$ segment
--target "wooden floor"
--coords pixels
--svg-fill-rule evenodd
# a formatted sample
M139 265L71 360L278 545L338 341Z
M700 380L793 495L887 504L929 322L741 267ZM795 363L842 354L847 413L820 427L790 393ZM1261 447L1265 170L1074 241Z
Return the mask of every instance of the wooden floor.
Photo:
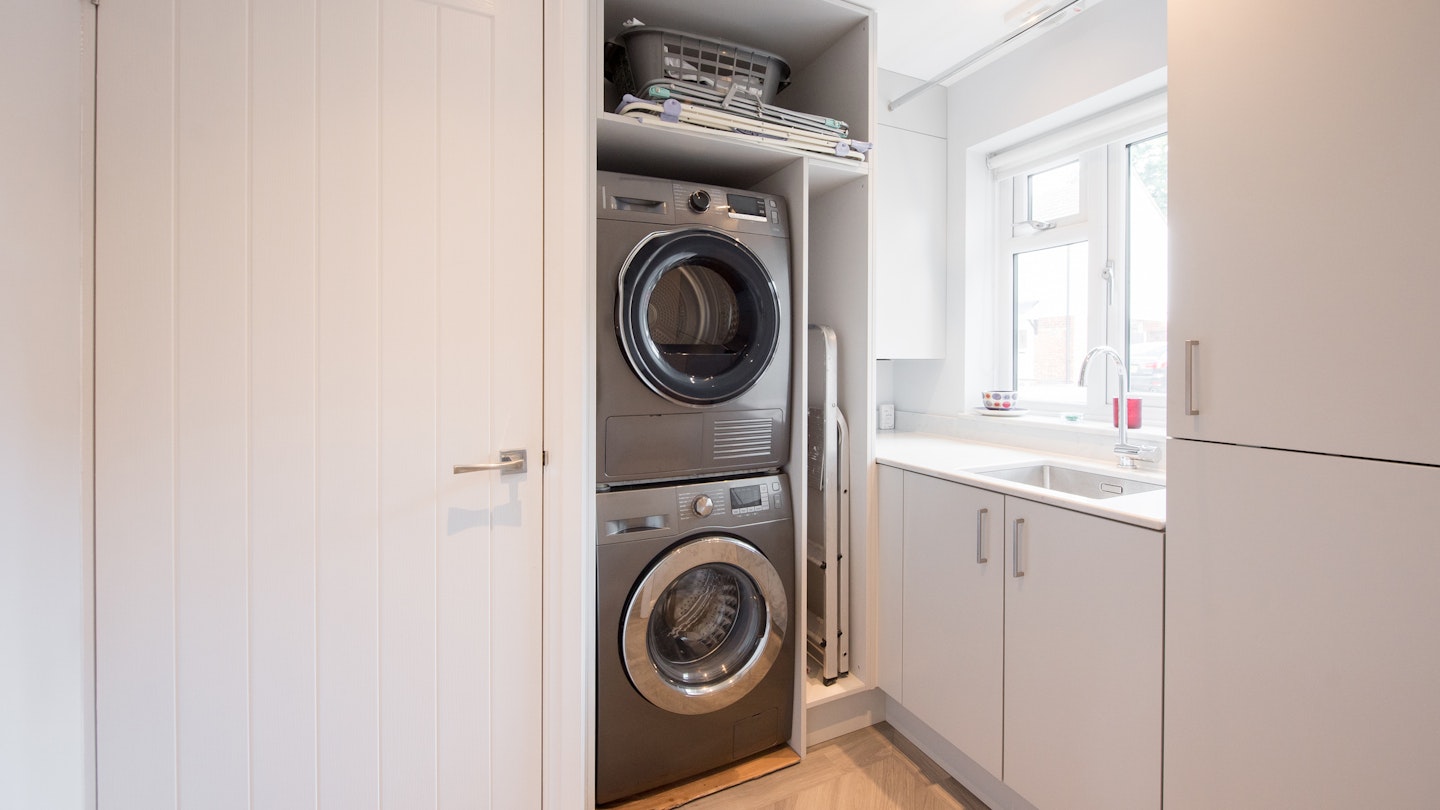
M685 805L685 810L985 810L989 809L890 726L884 723L811 747L802 763Z

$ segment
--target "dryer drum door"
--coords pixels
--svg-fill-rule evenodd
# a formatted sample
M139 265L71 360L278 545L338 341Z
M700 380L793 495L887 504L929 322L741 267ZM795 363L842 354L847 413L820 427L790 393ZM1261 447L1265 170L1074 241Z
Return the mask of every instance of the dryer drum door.
M632 593L622 617L621 646L626 671L636 689L657 707L680 714L704 714L729 706L747 695L767 674L780 654L788 625L788 606L781 578L767 558L754 547L734 538L716 535L698 538L673 547L650 568Z
M704 228L652 233L631 252L620 272L617 306L617 331L623 353L631 367L652 391L674 402L700 406L720 404L743 394L761 377L773 358L783 324L780 304L774 283L760 259L747 247L724 232Z

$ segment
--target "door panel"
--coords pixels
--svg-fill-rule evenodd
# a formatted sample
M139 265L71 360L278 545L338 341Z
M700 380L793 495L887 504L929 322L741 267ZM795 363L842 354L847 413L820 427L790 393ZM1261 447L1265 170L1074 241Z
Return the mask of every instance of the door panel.
M1171 810L1229 807L1422 808L1434 807L1440 719L1440 648L1433 642L1440 619L1440 545L1435 542L1440 521L1440 468L1184 441L1170 442L1166 572L1165 654L1164 807Z
M1440 29L1440 4L1419 0L1340 5L1319 16L1305 0L1253 3L1246 0L1177 1L1169 4L1170 242L1169 429L1173 437L1440 465L1440 431L1422 429L1391 414L1416 411L1440 398L1440 379L1430 352L1440 341L1440 320L1433 315L1440 288L1432 229L1404 226L1440 218L1440 161L1429 159L1440 120L1440 83L1408 81L1408 77L1440 75L1440 50L1434 47L1433 32ZM1277 54L1273 31L1301 15L1307 29ZM1193 359L1195 415L1186 415L1186 340L1199 340Z
M391 0L363 8L333 0L195 6L136 0L101 10L97 162L97 763L100 803L114 807L538 807L540 783L540 123L537 107L496 112L498 71L540 74L540 8L528 2L435 3ZM452 475L453 465L489 461L511 447L529 450L530 473Z
M319 0L316 48L316 296L325 303L316 311L316 398L325 415L317 420L316 479L316 556L315 591L317 636L315 681L317 737L329 743L316 747L320 806L371 808L378 807L379 661L375 619L379 610L378 504L375 496L381 460L377 427L381 408L376 348L379 344L379 234L374 227L354 227L375 220L380 197L378 120L380 105L377 42L381 32L377 14L355 14L348 0Z
M1006 496L1004 533L1009 557L1005 582L1004 781L1037 807L1082 810L1152 810L1160 806L1164 566L1164 533ZM1017 554L1016 529L1021 532L1021 547Z
M292 80L310 69L310 48L317 27L312 8L287 0L257 0L251 4L253 49L268 56L251 64L253 94L250 106L250 317L264 329L252 329L250 345L250 410L253 423L267 428L250 432L250 685L252 712L250 749L254 808L299 806L316 793L316 621L296 622L293 614L316 614L315 578L318 546L314 533L318 513L316 491L317 387L312 377L319 354L316 345L317 271L312 261L312 239L316 226L316 119L292 115L294 110L314 110L318 93L315 83Z
M1005 550L1003 542L1004 495L909 472L904 476L904 563L902 691L904 706L995 777L1002 775L1005 656Z

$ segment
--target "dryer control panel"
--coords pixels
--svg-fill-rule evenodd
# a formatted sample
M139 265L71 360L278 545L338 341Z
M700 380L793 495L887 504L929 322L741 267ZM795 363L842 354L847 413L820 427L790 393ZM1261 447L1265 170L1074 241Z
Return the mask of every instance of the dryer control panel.
M598 203L597 215L600 220L621 220L685 226L700 224L726 231L789 238L789 229L785 198L779 196L753 191L609 172L597 172Z

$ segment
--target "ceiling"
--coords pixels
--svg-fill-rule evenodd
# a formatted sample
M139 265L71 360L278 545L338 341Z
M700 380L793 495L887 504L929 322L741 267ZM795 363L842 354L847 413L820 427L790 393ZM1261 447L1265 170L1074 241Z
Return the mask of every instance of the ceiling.
M1064 4L1064 0L856 0L857 4L875 9L877 18L878 44L877 64L881 69L929 80L1022 28L1028 21ZM1075 12L1100 0L1082 0L1070 9ZM1048 28L1073 14L1067 12L1041 28ZM1038 27L1029 37L1039 35Z

